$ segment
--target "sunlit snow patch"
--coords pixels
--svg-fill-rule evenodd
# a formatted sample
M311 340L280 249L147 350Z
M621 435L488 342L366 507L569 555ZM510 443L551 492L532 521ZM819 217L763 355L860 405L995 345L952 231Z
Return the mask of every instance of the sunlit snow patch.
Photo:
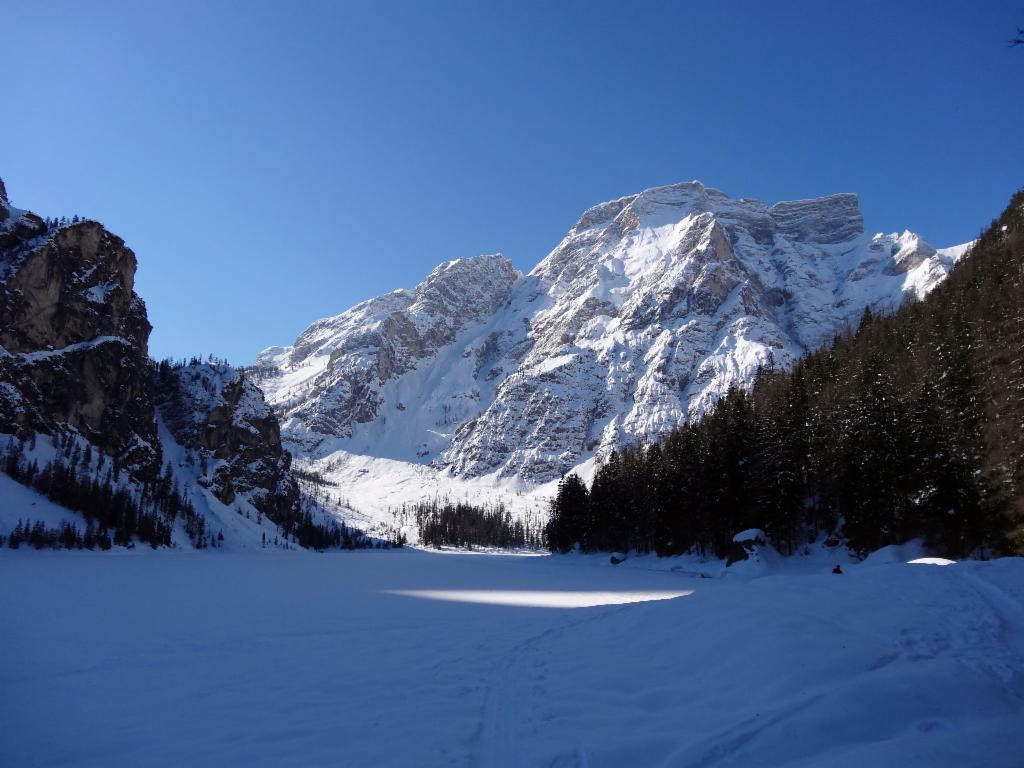
M612 592L594 591L487 590L457 590L386 590L387 594L441 601L521 607L556 608L574 608L624 604L676 598L692 594L694 590L670 591L616 591Z
M908 561L908 564L921 564L945 566L948 565L955 564L956 561L943 558L933 557L923 557Z

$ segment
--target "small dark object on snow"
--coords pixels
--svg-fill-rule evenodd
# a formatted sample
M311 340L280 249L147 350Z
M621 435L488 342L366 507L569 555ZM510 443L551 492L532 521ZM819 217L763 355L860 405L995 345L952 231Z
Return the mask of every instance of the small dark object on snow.
M843 574L843 572L840 565L838 564L833 568L832 573L835 574Z
M627 559L627 555L619 553L613 553L610 557L610 563L613 565L617 565L623 562Z

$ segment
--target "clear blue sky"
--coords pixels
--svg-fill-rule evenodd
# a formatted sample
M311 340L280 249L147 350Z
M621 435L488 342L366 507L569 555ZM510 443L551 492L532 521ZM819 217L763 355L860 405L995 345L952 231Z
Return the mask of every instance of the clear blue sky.
M5 2L1 9L0 172L15 203L44 215L89 214L125 238L140 258L137 288L149 306L154 357L211 352L245 364L264 346L288 343L310 322L392 288L413 286L441 260L501 250L525 271L546 255L587 206L652 186L697 178L732 195L775 200L857 191L870 230L913 229L940 247L968 240L999 212L1024 178L1024 49L1004 45L1024 19L1021 2L523 2L83 2L32 2Z

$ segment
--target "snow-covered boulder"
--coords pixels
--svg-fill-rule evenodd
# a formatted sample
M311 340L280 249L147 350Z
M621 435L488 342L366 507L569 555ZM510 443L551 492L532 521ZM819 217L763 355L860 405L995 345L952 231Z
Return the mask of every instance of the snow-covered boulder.
M726 567L730 567L735 563L751 559L759 559L761 549L766 546L767 537L761 529L748 529L737 534L733 537L731 545L726 557Z

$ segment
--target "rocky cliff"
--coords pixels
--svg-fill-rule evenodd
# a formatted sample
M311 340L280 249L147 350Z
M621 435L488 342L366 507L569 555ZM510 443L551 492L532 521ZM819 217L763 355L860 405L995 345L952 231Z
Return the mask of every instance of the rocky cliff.
M494 474L539 484L629 442L654 440L682 422L700 415L731 386L747 386L760 366L785 366L858 319L866 305L885 312L924 294L945 277L963 248L938 251L911 233L867 236L855 194L766 205L759 200L733 199L696 181L648 190L588 209L551 253L527 275L517 275L500 256L448 262L413 291L396 291L314 324L289 347L270 348L260 356L255 370L273 405L282 413L286 443L316 458L337 452L426 464L445 474L468 478ZM442 302L417 301L440 285L445 285ZM426 339L425 328L441 329Z
M63 225L47 223L34 214L14 208L5 198L0 201L0 432L23 433L31 431L49 433L64 426L71 427L142 480L152 479L160 468L161 454L156 432L147 346L150 329L144 303L133 291L136 257L123 241L92 220Z
M191 493L209 532L228 530L258 543L262 530L234 521L236 513L245 517L250 506L290 532L302 521L299 487L290 470L290 455L282 448L278 421L256 386L235 369L223 363L155 364L148 357L149 324L144 303L134 291L136 257L122 240L94 221L53 222L12 206L0 181L0 437L11 434L34 445L36 433L83 439L125 472L129 483L173 482L187 496ZM189 534L175 541L201 544L194 520ZM208 504L199 491L205 487L223 507Z

